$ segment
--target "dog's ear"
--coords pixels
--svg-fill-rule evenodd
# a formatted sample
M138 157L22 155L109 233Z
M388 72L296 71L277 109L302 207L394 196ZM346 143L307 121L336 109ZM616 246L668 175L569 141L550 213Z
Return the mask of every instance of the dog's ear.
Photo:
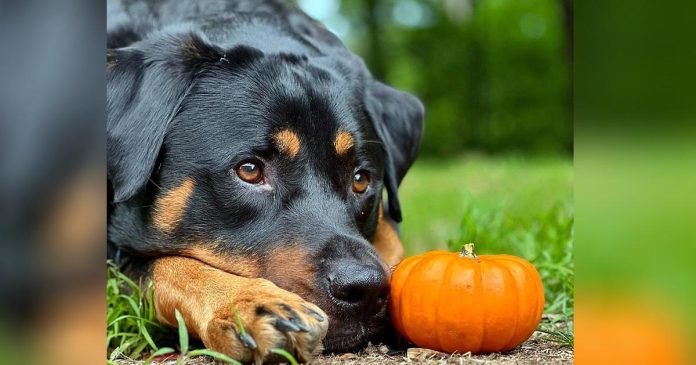
M414 96L397 90L377 81L369 81L366 93L366 107L385 154L385 185L388 196L388 208L391 218L397 222L401 222L402 218L398 195L398 187L410 167L416 158L420 143L423 125L424 108L421 102Z
M238 45L226 52L193 34L167 35L139 42L133 46L107 51L107 156L108 178L113 190L113 199L116 203L128 200L144 188L152 173L166 134L183 101L193 85L195 77L205 69L216 67L224 69L235 69L245 66L263 55L258 49Z
M113 189L114 202L121 202L127 200L136 194L145 186L151 175L165 135L191 83L191 77L182 72L180 67L174 60L178 55L174 49L172 54L166 55L167 50L162 46L158 48L132 47L107 51L107 166L108 178Z

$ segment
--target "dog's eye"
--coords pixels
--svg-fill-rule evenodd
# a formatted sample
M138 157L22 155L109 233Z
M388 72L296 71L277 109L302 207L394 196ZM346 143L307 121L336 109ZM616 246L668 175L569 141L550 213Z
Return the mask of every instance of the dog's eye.
M369 174L365 171L358 171L353 175L352 187L353 191L358 194L363 193L367 190L370 182L370 178Z
M263 182L263 168L261 163L257 161L253 160L246 160L239 164L235 169L237 176L242 180L248 183L253 184L258 184Z

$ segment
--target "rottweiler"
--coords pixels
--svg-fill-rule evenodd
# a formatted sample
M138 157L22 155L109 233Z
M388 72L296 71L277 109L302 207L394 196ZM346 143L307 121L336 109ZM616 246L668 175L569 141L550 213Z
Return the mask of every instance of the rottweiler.
M404 256L396 225L402 220L397 188L417 156L425 110L420 100L374 79L361 59L349 51L336 36L291 3L273 0L144 1L128 0L107 2L107 88L108 256L134 277L152 280L158 319L176 327L175 308L181 313L190 332L208 347L243 361L265 361L271 348L282 347L306 362L322 349L331 352L355 350L388 327L387 303L390 271Z

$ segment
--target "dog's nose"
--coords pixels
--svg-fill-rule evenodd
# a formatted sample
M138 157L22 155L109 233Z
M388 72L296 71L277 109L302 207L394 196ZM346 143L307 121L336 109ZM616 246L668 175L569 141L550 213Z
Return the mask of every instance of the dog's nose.
M386 304L389 290L389 283L383 269L379 266L345 260L337 262L329 276L329 292L332 297L338 304L351 309L362 311L366 311L370 314L377 312Z

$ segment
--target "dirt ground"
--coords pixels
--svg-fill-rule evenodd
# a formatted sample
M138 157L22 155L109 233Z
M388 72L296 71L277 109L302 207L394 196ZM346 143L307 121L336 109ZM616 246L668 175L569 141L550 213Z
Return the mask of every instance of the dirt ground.
M357 354L344 354L336 356L323 356L316 359L312 364L317 365L327 365L331 364L344 365L352 365L365 364L369 365L416 364L448 365L453 364L494 364L499 365L526 364L573 364L573 349L569 347L563 347L557 344L544 340L542 335L535 334L532 338L510 352L484 355L458 354L447 354L419 348L411 348L406 351L391 352L384 346L371 346Z
M411 348L406 351L392 351L385 346L372 345L360 352L329 356L321 356L312 361L311 365L386 365L409 364L458 365L487 364L496 365L539 364L572 364L574 355L572 347L562 346L546 339L546 335L536 332L530 339L517 348L505 353L499 353L484 355L458 354L447 354L419 348ZM186 361L186 365L220 365L210 358L200 357ZM118 360L119 365L140 365L142 361ZM152 363L163 365L172 365L176 364L176 359L168 359Z

